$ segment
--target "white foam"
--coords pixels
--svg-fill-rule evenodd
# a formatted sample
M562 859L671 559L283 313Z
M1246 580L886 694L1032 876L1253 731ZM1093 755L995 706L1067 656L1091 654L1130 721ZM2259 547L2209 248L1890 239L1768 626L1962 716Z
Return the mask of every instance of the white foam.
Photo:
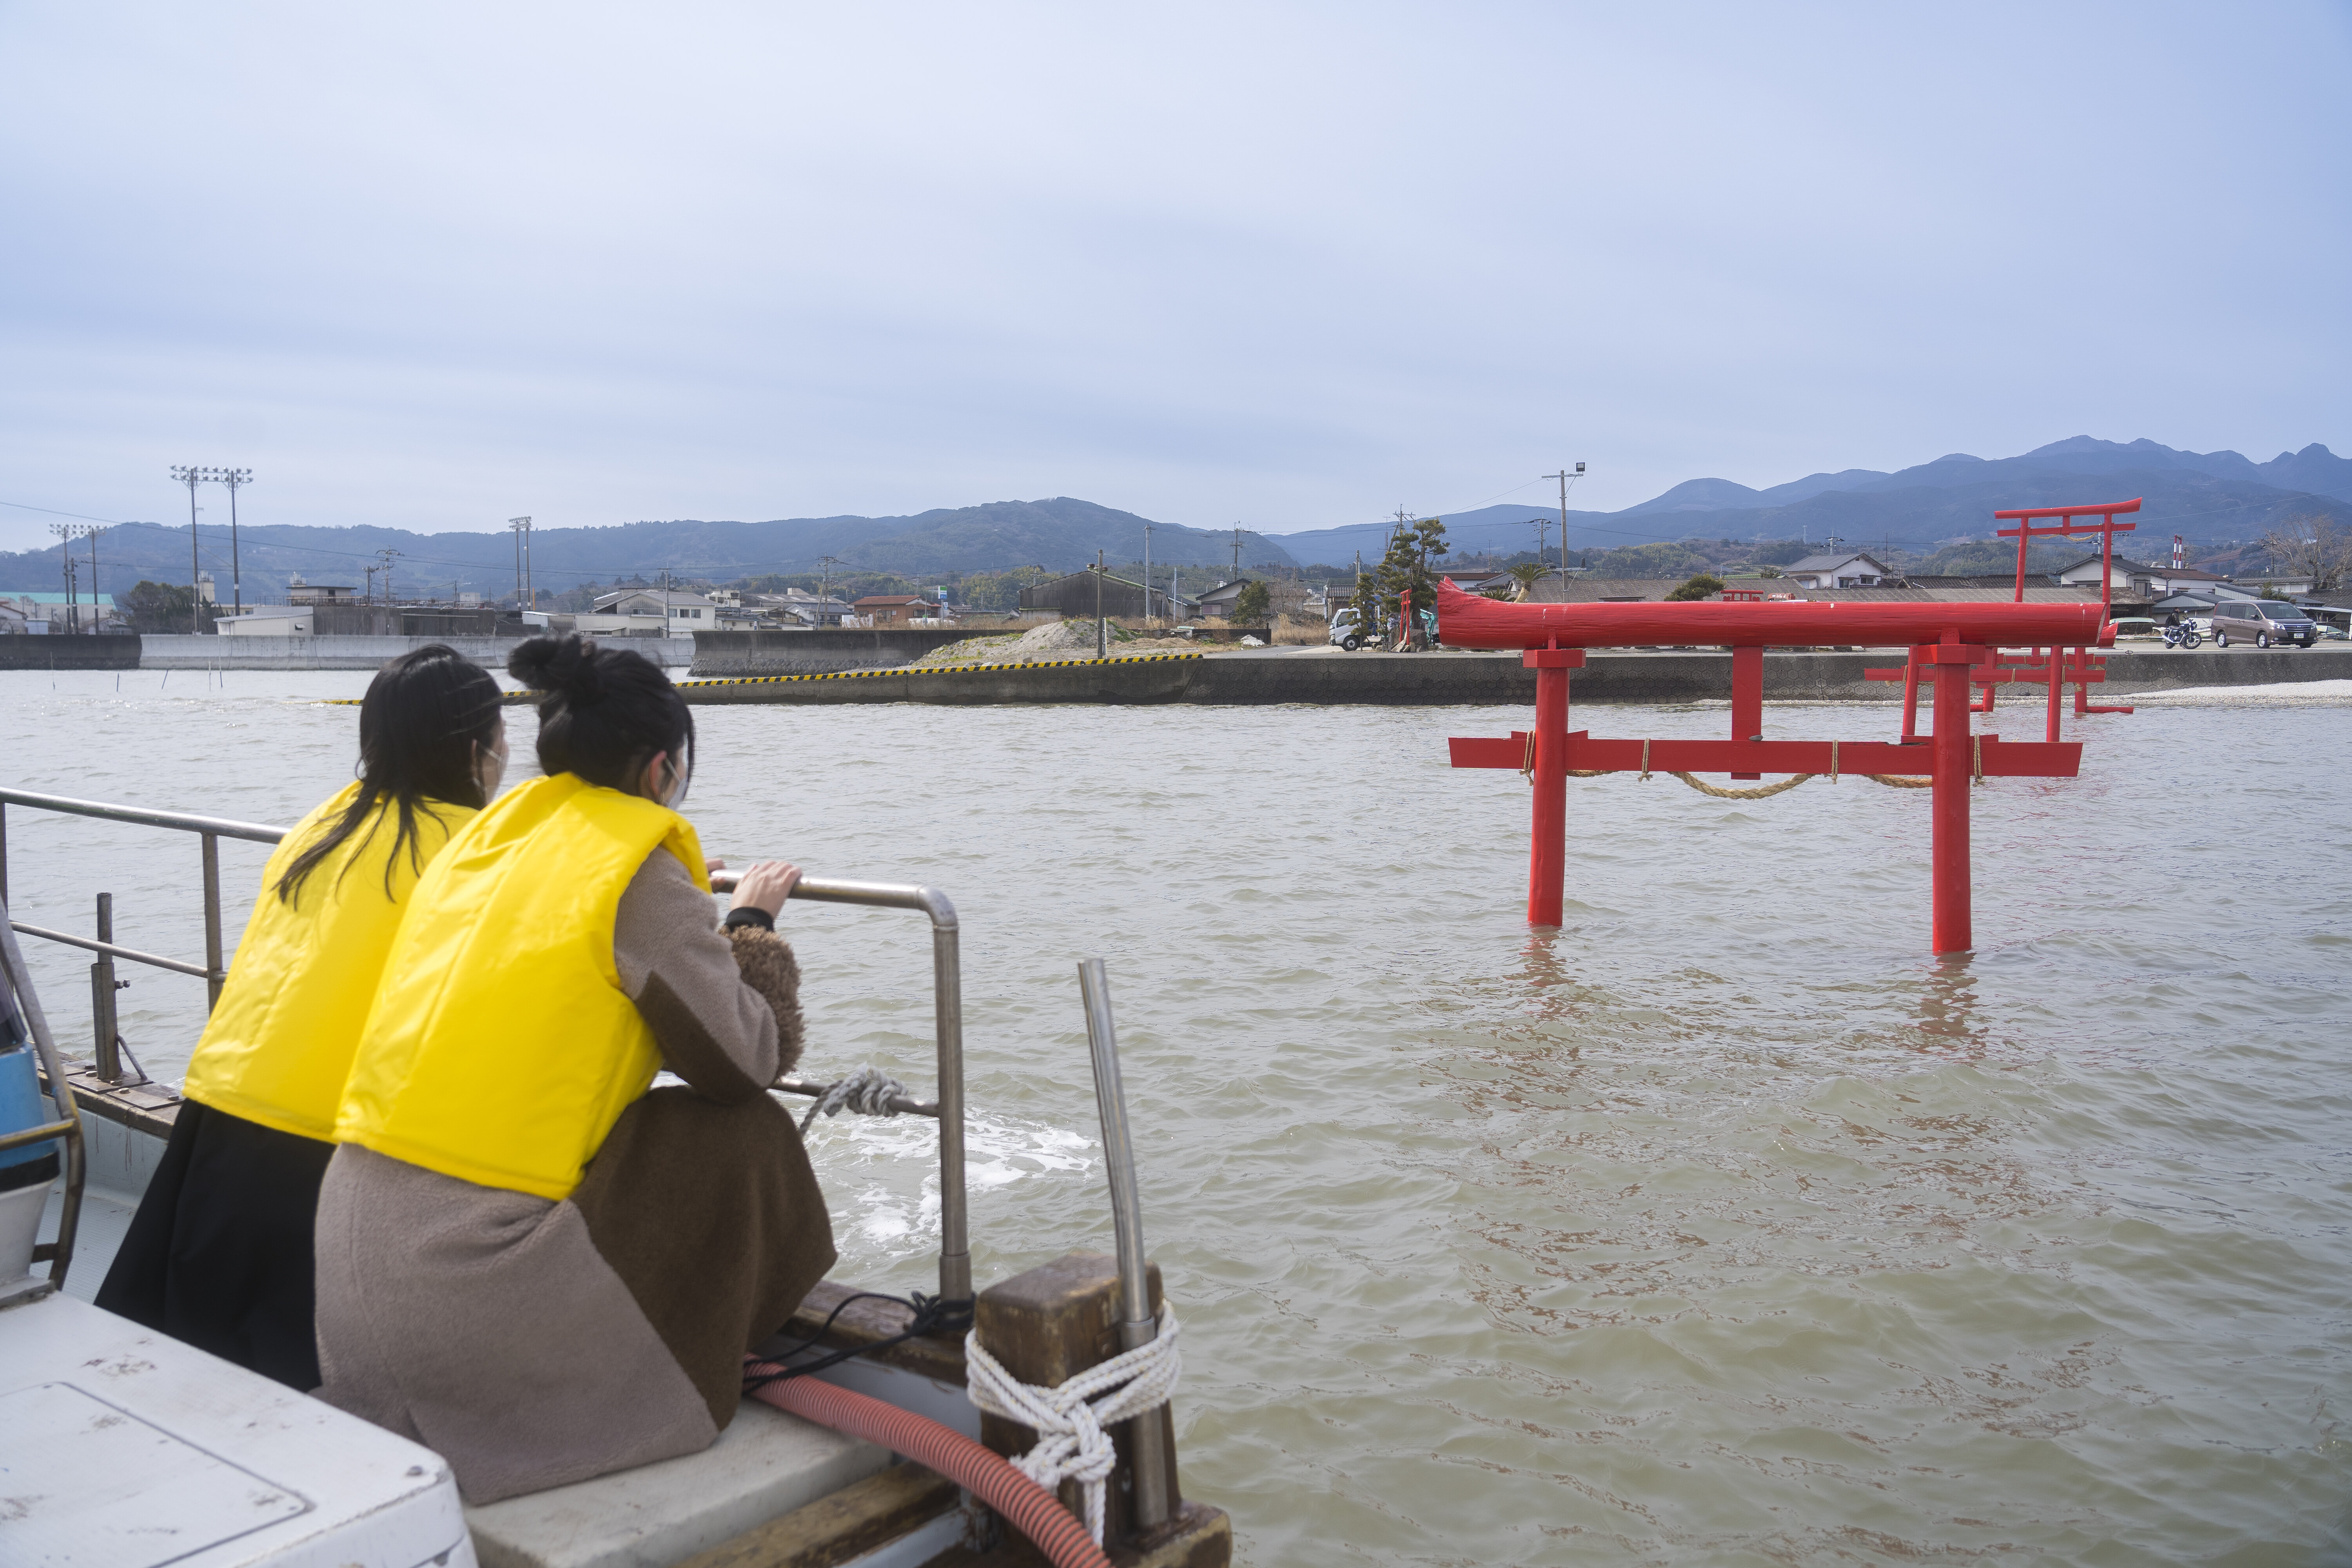
M2269 703L2283 701L2340 701L2352 699L2352 679L2340 679L2251 685L2195 687L2154 692L2132 692L2127 700L2137 703L2179 700L2210 703L2242 700Z
M869 1253L893 1258L930 1251L938 1245L940 1212L936 1122L917 1116L881 1119L845 1115L820 1121L809 1133L810 1152L826 1189L838 1230L857 1239ZM1087 1180L1095 1170L1095 1139L1041 1122L982 1115L966 1117L966 1191L976 1195L1046 1175Z

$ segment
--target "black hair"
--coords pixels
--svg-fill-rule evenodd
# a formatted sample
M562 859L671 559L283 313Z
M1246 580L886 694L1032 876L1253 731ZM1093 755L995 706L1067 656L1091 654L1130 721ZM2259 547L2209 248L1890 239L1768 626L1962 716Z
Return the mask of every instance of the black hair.
M586 637L573 635L533 638L520 645L509 658L509 673L540 696L537 756L546 775L570 772L590 783L636 795L645 768L656 753L666 752L682 778L690 771L694 729L689 709L673 683L656 665L634 650L603 647Z
M502 698L495 678L446 646L433 643L385 663L372 681L360 712L360 792L326 831L293 858L274 889L282 902L293 903L311 872L388 800L396 807L397 831L384 869L385 896L393 897L393 868L404 846L415 870L423 868L415 815L421 805L438 800L479 809L488 804L477 769L478 754L495 744Z

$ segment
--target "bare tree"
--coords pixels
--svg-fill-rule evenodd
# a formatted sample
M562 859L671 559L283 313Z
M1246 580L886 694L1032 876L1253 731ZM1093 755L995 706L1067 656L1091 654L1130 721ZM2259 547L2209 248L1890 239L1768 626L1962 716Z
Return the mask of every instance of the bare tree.
M2258 542L2273 562L2273 569L2309 577L2314 595L2334 592L2352 571L2352 532L2328 514L2310 513L2286 518Z

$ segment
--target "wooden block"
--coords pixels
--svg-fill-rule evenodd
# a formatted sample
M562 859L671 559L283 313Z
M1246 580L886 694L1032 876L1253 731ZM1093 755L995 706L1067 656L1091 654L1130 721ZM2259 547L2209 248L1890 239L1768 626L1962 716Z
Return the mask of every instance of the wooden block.
M677 1568L831 1568L853 1561L959 1504L959 1490L953 1483L918 1465L905 1462L795 1510L679 1563Z
M1103 1253L1073 1253L982 1290L977 1299L974 1321L982 1342L1006 1369L1023 1382L1042 1386L1056 1385L1118 1353L1119 1290L1116 1258ZM1113 1435L1118 1456L1106 1499L1106 1540L1116 1544L1132 1534L1130 1424L1123 1424ZM1034 1446L1038 1436L1025 1425L983 1415L981 1440L997 1452L1014 1456ZM1171 1405L1143 1418L1160 1423L1172 1523L1185 1516L1179 1491ZM1081 1490L1073 1481L1063 1486L1059 1495L1076 1517L1084 1518ZM1163 1301L1160 1271L1152 1264L1147 1277L1151 1309L1156 1314Z
M1195 1502L1182 1505L1165 1525L1139 1540L1111 1542L1106 1553L1118 1568L1229 1568L1232 1559L1232 1531L1229 1517L1221 1510ZM980 1554L958 1547L930 1560L923 1568L1031 1568L1045 1560L1029 1543L1016 1538L1006 1545Z

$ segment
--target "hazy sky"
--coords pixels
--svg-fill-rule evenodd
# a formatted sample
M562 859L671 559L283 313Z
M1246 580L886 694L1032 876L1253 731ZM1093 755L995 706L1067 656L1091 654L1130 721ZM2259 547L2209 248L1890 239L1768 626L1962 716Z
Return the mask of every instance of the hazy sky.
M1764 486L1822 469L2011 453L2076 433L2268 457L2316 439L2352 452L2347 138L2352 15L2343 4L1891 6L1507 5L987 5L117 4L0 3L0 499L116 519L186 521L171 463L251 465L248 521L491 529L525 511L545 525L883 512L1066 493L1183 523L1286 531L1544 493L1535 475L1584 458L1579 507L1622 507L1702 474ZM0 548L47 542L43 514L0 508Z

